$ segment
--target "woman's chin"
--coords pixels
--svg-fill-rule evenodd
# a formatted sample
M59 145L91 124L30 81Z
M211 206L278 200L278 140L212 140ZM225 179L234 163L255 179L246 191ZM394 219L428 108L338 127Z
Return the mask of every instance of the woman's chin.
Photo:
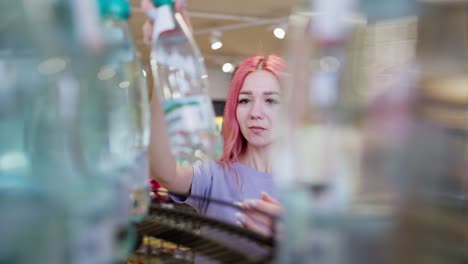
M260 139L262 140L256 139L247 140L250 147L259 148L263 148L268 146L272 144L272 141L268 140Z

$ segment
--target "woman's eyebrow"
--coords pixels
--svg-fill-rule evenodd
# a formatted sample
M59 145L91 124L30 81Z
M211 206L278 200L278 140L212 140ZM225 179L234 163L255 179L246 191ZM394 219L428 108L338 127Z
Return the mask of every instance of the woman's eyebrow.
M266 91L262 93L265 95L279 95L280 93L276 91ZM242 91L238 94L242 94L251 95L254 94L250 91Z
M278 95L281 93L274 91L268 91L263 93L265 95Z

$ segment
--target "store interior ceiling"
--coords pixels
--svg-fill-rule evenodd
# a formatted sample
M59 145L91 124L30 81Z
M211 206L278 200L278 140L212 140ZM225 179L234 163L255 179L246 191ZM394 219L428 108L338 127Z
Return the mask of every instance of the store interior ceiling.
M238 0L234 1L222 0L187 0L187 12L191 22L195 39L201 51L208 69L220 73L218 77L210 73L210 78L215 77L215 82L220 79L227 79L215 88L228 87L230 75L224 74L221 70L222 64L231 63L235 66L249 56L260 53L276 53L284 55L287 44L286 39L279 39L274 36L273 31L277 26L287 29L287 22L293 5L295 1L291 0ZM356 62L356 71L354 77L359 80L359 85L356 85L355 95L363 100L368 101L385 92L393 82L391 73L398 69L407 67L414 59L417 20L410 16L406 18L384 21L369 26L362 32L359 56ZM144 43L142 27L147 18L140 8L140 0L130 0L133 9L130 21L131 29L136 40L146 68L150 70L149 63L150 45ZM444 113L443 118L450 116L452 126L465 129L466 121L466 111L454 111L454 113ZM219 50L211 50L211 38L216 32L224 44ZM453 88L461 94L466 95L466 86L462 86ZM150 85L153 84L151 71L147 71ZM220 97L226 96L227 91L223 92Z
M259 53L282 53L285 40L276 38L273 33L275 27L285 27L293 2L292 0L238 0L234 1L222 0L187 0L187 12L193 28L195 39L208 67L217 67L221 68L224 63L231 63L235 66L247 57ZM145 64L149 68L149 59L150 45L143 42L142 26L147 18L140 8L140 0L131 0L132 12L130 21L132 32L137 43ZM211 43L216 34L224 45L219 49L211 50Z

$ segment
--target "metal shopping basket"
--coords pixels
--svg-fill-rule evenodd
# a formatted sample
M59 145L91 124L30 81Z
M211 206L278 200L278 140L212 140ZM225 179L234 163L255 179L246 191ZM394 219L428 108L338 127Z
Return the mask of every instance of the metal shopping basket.
M147 263L192 263L197 256L201 256L206 260L211 260L218 263L271 263L275 246L274 236L267 237L234 225L215 219L199 215L195 210L188 205L164 202L157 200L152 203L148 215L137 226L137 230L139 243L134 255L130 258L128 263L134 264ZM229 202L214 199L210 199L209 203L215 203L219 205L240 208ZM227 237L234 241L236 245L227 241L219 240L212 236L214 231L218 237ZM201 230L210 229L211 235L205 234ZM201 197L191 196L192 199L204 199ZM270 216L273 223L277 220ZM255 248L260 250L251 250Z

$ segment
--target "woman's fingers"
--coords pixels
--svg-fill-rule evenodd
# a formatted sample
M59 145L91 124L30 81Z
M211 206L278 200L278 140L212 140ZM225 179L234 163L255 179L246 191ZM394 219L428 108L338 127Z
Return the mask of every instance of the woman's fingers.
M143 39L146 44L150 44L151 43L153 27L153 21L150 19L146 19L146 20L142 27L143 35ZM156 9L151 0L141 0L140 4L141 8L145 14L148 14L150 11Z
M268 193L264 192L261 193L262 197L262 200L273 203L279 205L280 205L279 201L270 196Z
M276 221L282 212L282 208L278 201L273 198L267 194L262 194L262 199L253 199L247 200L241 203L240 204L243 209L243 213L237 213L237 219L238 223L245 228L259 233L265 235L271 236L273 227L277 224Z
M155 7L152 1L150 0L141 0L141 7L145 13L152 9L156 8Z
M183 0L176 0L175 3L175 9L177 12L181 12L185 7L185 1Z
M237 223L242 227L265 236L270 236L272 235L271 228L268 226L263 225L259 223L258 223L248 215L243 213L237 213L236 215Z
M264 200L253 199L251 200L246 200L246 201L242 203L244 208L248 210L256 211L265 214L269 215L267 216L278 217L282 212L282 208L280 204L278 203L268 201Z
M146 44L150 44L152 39L152 35L153 25L152 21L148 19L149 20L146 20L142 28L143 32L143 39Z
M271 226L273 221L272 218L272 216L260 212L255 210L248 210L243 213L248 216L249 216L249 218L253 220L257 223L259 223L266 226Z

